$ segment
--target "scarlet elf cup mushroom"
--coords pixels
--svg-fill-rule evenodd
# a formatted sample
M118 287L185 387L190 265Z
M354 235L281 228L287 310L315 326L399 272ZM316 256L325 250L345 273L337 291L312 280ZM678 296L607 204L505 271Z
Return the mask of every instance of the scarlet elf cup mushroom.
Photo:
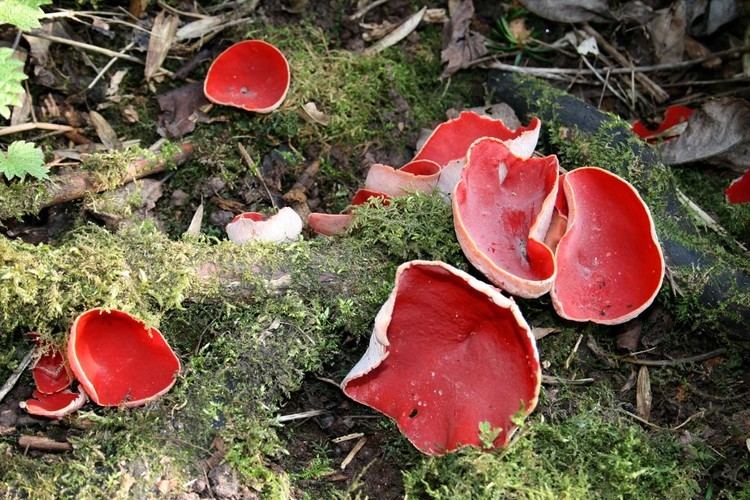
M94 308L77 317L72 326L68 344L68 357L72 371L90 398L100 406L120 406L133 407L145 404L164 394L172 387L181 368L180 361L157 329L148 327L141 321L125 312L113 309Z
M270 43L260 40L246 40L230 46L215 59L208 71L204 84L204 93L209 100L217 104L232 106L256 113L268 113L278 108L286 97L290 83L290 75L289 64L282 52Z
M497 432L491 447L506 447L517 426L515 417L528 415L536 406L540 390L541 372L535 338L514 301L504 296L494 287L440 261L413 261L402 264L397 270L394 289L376 317L369 346L365 354L344 379L341 386L346 395L389 416L413 445L425 454L442 455L464 446L484 447L480 426L488 425Z

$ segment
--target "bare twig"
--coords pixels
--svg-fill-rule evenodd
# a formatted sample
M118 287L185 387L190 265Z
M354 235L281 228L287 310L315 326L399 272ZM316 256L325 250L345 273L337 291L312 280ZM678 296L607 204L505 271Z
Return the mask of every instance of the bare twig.
M310 411L301 412L293 414L284 415L276 417L275 422L280 423L297 420L304 419L321 415L328 413L328 410L308 410Z
M345 435L335 438L332 439L332 442L337 444L343 442L364 437L364 433L358 432L357 433L353 433Z
M631 67L630 61L611 44L597 31L587 23L584 23L583 30L589 35L594 37L598 45L601 47L623 67ZM645 88L647 92L653 96L656 101L660 103L665 101L669 98L669 94L657 84L647 76L641 73L637 73L634 78Z
M664 427L653 423L637 415L622 408L617 408L617 411L629 416L634 419L643 424L658 430L675 431L679 430L690 422L695 418L699 418L705 416L705 410L698 411L698 412L690 416L684 421L676 426L672 427Z
M56 124L43 122L31 122L0 128L0 136L4 136L37 129L61 132L70 132L75 130L75 128L67 125Z
M354 21L359 19L363 17L371 10L375 8L388 2L390 0L375 0L367 5L360 9L349 17L349 20Z
M343 470L347 467L356 456L359 452L364 446L367 440L367 437L362 437L354 446L342 462L339 469Z
M53 42L68 45L85 50L98 53L112 57L143 65L146 63L139 58L101 47L80 42L66 38L50 35L41 31L36 30L24 33L30 36L40 38Z
M663 367L666 366L677 366L679 365L703 361L726 354L727 350L724 348L720 348L710 352L698 355L684 358L664 360L643 360L630 357L620 358L625 362L638 365Z
M549 385L587 385L595 382L595 378L568 379L565 379L560 377L548 375L542 375L542 383Z
M475 66L479 66L511 72L529 74L549 79L561 79L566 80L565 75L594 75L593 71L587 69L565 68L526 67L507 64L497 61L488 61L485 57L470 63L468 67ZM615 74L645 73L683 69L702 63L714 57L718 57L735 54L750 52L750 45L743 46L713 53L704 57L678 62L644 66L636 66L625 68L612 68L610 73Z
M23 435L19 437L18 445L26 451L29 450L36 450L52 452L62 452L71 451L73 448L71 444L65 441L61 442L42 436Z
M11 391L23 373L30 363L33 358L34 349L31 349L22 360L14 372L13 372L0 389L0 403L5 398L7 394Z
M118 57L113 57L102 69L96 76L88 86L87 89L92 89L96 84L113 65L117 61ZM128 51L135 46L135 42L131 42L124 48L118 54L123 54Z
M568 369L578 350L584 335L580 334L571 352L567 358L564 365L566 369Z
M256 176L263 186L267 194L272 205L276 209L278 209L275 200L266 183L256 163L249 154L244 146L239 142L237 142L236 145L239 152L243 160L250 169Z

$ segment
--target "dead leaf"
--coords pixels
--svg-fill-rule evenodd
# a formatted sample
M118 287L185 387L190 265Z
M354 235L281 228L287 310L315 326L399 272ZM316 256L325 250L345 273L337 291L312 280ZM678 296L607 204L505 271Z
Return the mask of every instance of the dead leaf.
M550 334L555 333L561 331L557 328L553 327L536 327L532 329L532 333L536 340L540 340Z
M421 21L428 7L423 7L422 9L408 18L400 25L377 42L364 50L363 55L372 55L381 52L381 51L398 43L405 38L415 30Z
M129 104L123 108L122 112L123 120L127 123L133 124L139 122L139 115L137 111L132 104Z
M175 38L176 41L182 41L196 38L200 38L208 34L224 22L224 18L217 16L210 16L185 24L176 31Z
M157 101L162 112L158 118L157 132L164 137L173 138L179 138L193 131L197 122L207 122L208 118L201 108L209 104L203 93L203 82L196 82L179 87L157 96Z
M649 421L652 406L652 397L649 371L647 366L641 366L638 373L636 388L636 397L637 415L647 421Z
M611 20L610 15L610 7L606 0L520 0L520 3L527 9L538 16L551 21L574 23L591 21L604 22Z
M151 33L145 65L144 73L146 80L152 79L159 71L170 49L175 37L176 29L179 20L177 16L167 15L165 11L162 11L155 17Z
M576 47L577 53L584 56L588 55L599 56L599 51L595 36L588 36L583 39Z
M623 325L623 329L617 336L617 346L618 348L632 352L636 351L639 345L642 331L642 323L636 319Z
M446 9L442 8L428 8L425 13L423 18L423 22L430 24L444 24L449 22L449 18L447 14Z
M28 92L24 91L24 95L20 106L14 106L12 110L10 121L10 126L19 125L28 122L31 115L32 99Z
M739 98L721 98L705 102L689 119L686 129L679 137L661 144L659 148L663 161L671 166L695 162L704 162L725 165L738 172L742 172L750 167L750 102Z
M382 38L394 29L396 25L385 19L382 23L360 23L359 25L363 30L367 30L362 35L363 40L367 42L373 42Z
M621 393L624 393L628 391L634 387L636 383L637 375L637 371L631 368L631 371L629 376L626 382L620 390Z
M111 101L119 102L119 96L118 96L120 84L126 75L128 71L127 69L123 69L115 72L110 79L110 82L106 90L105 94L107 99Z
M470 63L487 53L486 38L480 34L471 32L470 27L471 21L474 15L474 6L472 0L449 0L449 6L450 22L445 25L443 40L443 49L441 53L441 61L446 65L440 78L447 78Z
M654 49L654 53L657 61L662 64L673 63L682 61L685 47L685 37L687 32L686 5L684 0L679 0L667 8L655 11L653 19L647 24L647 28L651 37Z
M313 102L309 102L301 106L307 117L315 123L326 126L330 123L330 117L324 113L318 110L317 105Z
M711 50L698 41L690 36L686 36L684 42L685 53L688 59L697 59L711 56ZM723 61L718 57L712 57L700 64L707 69L716 69L720 67Z
M110 124L102 115L95 111L91 110L89 113L89 118L100 140L105 147L110 150L120 149L123 145L118 138L116 133Z
M188 228L184 234L189 235L198 236L201 232L201 228L203 219L204 209L204 205L202 201L201 201L192 218L190 224Z
M511 33L518 43L522 45L531 37L531 31L526 27L525 18L517 18L510 21L509 25L509 29Z
M128 11L134 16L138 18L142 17L148 5L149 0L130 0Z

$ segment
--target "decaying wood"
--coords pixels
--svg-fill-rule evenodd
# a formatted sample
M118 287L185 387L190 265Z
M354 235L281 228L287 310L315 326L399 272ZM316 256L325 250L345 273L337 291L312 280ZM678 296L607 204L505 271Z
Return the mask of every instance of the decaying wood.
M73 448L71 444L67 442L56 441L47 437L41 436L23 435L19 437L18 445L23 449L30 450L35 450L51 452L64 452L71 451Z
M23 359L15 370L6 381L0 389L0 402L2 402L5 397L13 388L25 370L31 362L33 358L33 350L30 350Z
M96 193L120 186L137 179L165 171L169 165L178 165L183 163L192 156L193 148L192 143L184 143L179 145L177 151L169 157L159 153L153 158L145 158L136 160L129 164L119 179L119 183L115 186L110 185L98 176L96 172L85 170L77 170L53 176L46 182L48 187L42 197L39 208L45 208L82 198L87 195ZM25 214L6 213L0 212L0 220Z

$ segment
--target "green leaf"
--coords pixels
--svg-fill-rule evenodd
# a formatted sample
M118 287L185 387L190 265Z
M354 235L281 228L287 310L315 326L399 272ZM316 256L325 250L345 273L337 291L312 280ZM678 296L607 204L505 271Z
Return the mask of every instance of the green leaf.
M502 427L492 427L489 421L483 421L479 423L479 438L482 445L485 449L489 449L493 447L495 441L498 437L502 431Z
M0 0L0 24L5 23L11 24L23 30L28 30L41 27L39 20L45 13L39 8L40 6L50 4L52 0Z
M10 111L9 106L17 106L22 104L22 99L24 92L21 82L27 78L23 71L23 63L12 56L14 52L9 48L0 48L0 115L6 119L10 117Z
M15 141L9 145L7 153L0 152L0 172L9 180L15 177L22 179L27 175L40 179L48 179L48 169L44 163L44 156L42 150L32 143L23 141Z

